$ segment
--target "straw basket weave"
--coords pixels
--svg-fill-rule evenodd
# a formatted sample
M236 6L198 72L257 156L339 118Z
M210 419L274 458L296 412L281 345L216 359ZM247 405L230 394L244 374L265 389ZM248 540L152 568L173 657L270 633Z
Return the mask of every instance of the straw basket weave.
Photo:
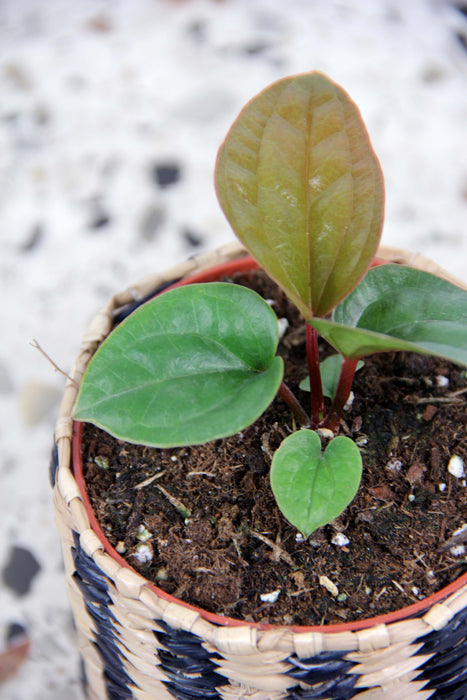
M428 699L463 700L467 699L467 574L443 591L431 608L425 601L390 616L330 627L298 628L249 624L222 618L186 605L163 593L109 552L111 546L102 542L84 506L84 499L72 470L73 423L71 411L85 366L101 341L108 335L120 310L131 307L168 283L229 260L242 258L246 252L236 243L169 270L166 274L148 277L129 290L115 296L97 316L85 336L71 378L66 387L57 426L51 471L57 525L62 541L69 594L73 610L83 664L85 688L89 699L189 700L215 698L226 700L349 700L423 700ZM381 247L378 256L446 275L425 258Z

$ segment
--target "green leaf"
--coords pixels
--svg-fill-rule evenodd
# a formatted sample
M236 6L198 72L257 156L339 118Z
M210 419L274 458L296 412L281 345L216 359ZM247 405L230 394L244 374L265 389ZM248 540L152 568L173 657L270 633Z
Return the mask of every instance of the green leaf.
M271 486L278 505L284 516L306 537L341 514L355 496L361 480L362 470L362 461L359 449L350 438L339 436L330 441L325 450L321 452L321 442L317 433L310 430L300 430L287 437L276 452L271 465Z
M395 350L416 352L441 357L458 364L467 366L467 291L443 279L426 272L398 265L390 264L371 269L357 288L335 310L332 321L313 319L309 323L346 358L357 358L377 352Z
M267 88L246 105L231 128L219 152L216 168L216 188L221 205L236 234L268 273L295 303L305 317L325 315L358 284L365 273L376 251L382 228L384 197L383 177L359 111L346 92L323 74L313 72L279 80Z
M281 383L284 366L280 357L274 357L278 340L277 319L266 302L254 292L244 287L227 283L210 283L183 286L162 294L140 307L111 333L92 358L85 373L74 410L76 420L92 422L120 439L135 443L161 447L170 447L202 443L238 432L258 418L272 401Z
M336 354L328 357L321 362L320 363L320 371L322 383L323 396L333 399L335 395L343 361L342 355ZM310 391L310 380L308 376L299 383L299 388L305 391ZM356 371L362 368L364 364L363 360L357 363Z

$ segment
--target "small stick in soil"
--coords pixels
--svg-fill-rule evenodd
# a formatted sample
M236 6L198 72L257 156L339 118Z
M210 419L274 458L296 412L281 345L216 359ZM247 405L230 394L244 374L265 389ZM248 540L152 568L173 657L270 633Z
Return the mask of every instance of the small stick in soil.
M282 559L286 563L291 566L295 566L294 562L290 555L279 546L279 545L263 535L252 530L249 530L249 534L259 540L265 544L273 550L273 556L276 561Z
M287 596L292 598L301 596L314 590L313 588L302 588L304 589L296 590L298 591L292 593L288 593Z
M376 600L380 600L379 599L386 591L386 586L384 586L379 592L376 596Z
M456 534L451 537L438 547L438 551L443 552L448 550L452 547L457 545L462 544L467 542L467 528Z
M435 570L434 571L435 576L439 574L443 573L452 569L460 569L463 563L464 563L462 559L454 563ZM459 574L460 575L461 571Z
M436 403L448 403L457 404L462 403L462 400L458 398L464 393L467 392L467 386L461 389L450 393L445 396L441 397L435 397L421 398L416 401L417 404Z
M428 566L423 560L425 556L425 554L418 554L414 549L414 553L415 559L414 557L414 562L418 564L419 562L425 569L429 567Z
M441 522L439 535L438 540L439 545L441 544L445 537L446 525L447 527L446 517L443 517Z
M405 591L403 587L396 581L392 580L393 585L405 596L412 600L418 603L418 599L413 596Z
M243 566L248 568L249 564L244 558L241 551L240 545L236 536L235 535L231 535L231 540L233 544L237 554L239 560L242 565Z
M185 519L189 518L191 514L190 510L183 504L180 500L173 496L162 487L157 485L157 488L167 499L175 508L180 515Z
M136 491L137 490L144 488L154 482L155 480L160 478L165 474L165 470L160 472L159 472L139 483L133 487Z

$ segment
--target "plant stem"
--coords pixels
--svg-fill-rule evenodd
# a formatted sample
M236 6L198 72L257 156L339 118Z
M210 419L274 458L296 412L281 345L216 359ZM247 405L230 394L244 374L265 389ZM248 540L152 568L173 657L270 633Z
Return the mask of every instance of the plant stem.
M359 358L354 359L344 357L335 395L327 417L322 422L320 427L327 428L336 432L339 427L341 415L350 393L354 376Z
M306 323L306 351L310 384L310 396L312 424L318 426L325 416L325 410L319 363L318 338L317 332L312 326Z
M279 388L278 394L287 404L298 423L303 427L310 427L310 419L295 396L286 384L282 382Z

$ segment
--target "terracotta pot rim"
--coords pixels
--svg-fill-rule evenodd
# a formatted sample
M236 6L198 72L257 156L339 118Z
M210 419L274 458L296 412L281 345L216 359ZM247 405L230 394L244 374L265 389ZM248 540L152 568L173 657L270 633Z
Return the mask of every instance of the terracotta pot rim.
M443 600L467 584L467 572L453 582L436 593L412 605L381 615L351 622L326 625L299 626L264 623L253 623L216 614L180 600L147 581L147 587L159 597L170 603L175 603L198 613L205 620L219 626L246 626L262 630L286 628L295 633L323 632L328 633L354 632L382 624L388 624L416 616ZM73 474L79 488L82 500L92 528L109 556L121 566L136 572L115 549L105 536L93 512L85 486L82 468L82 437L83 423L74 420L72 447L72 460ZM257 261L248 256L238 259L224 262L184 278L167 287L164 291L187 284L216 280L235 271L247 271L259 268ZM371 265L385 264L389 261L376 257Z

